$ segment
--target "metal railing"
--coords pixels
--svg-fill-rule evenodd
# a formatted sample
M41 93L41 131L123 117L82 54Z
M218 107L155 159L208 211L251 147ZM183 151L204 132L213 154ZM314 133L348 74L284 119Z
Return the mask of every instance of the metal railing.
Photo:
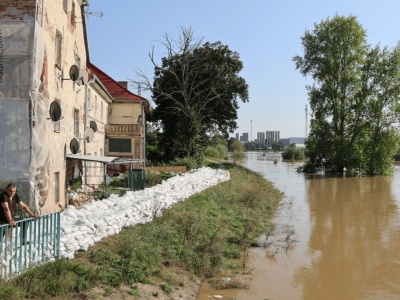
M31 267L51 260L60 255L60 212L55 212L42 215L38 218L30 218L17 221L15 227L10 227L8 224L0 225L0 269L1 277L6 278L20 274L25 270Z
M106 125L105 130L106 128L106 134L119 135L135 135L139 136L142 134L143 130L143 126L140 124L123 124L119 125Z

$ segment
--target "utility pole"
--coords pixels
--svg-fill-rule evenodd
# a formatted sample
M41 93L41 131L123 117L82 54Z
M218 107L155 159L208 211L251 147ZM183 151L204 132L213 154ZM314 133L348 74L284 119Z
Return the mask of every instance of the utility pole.
M251 125L250 138L250 142L252 142L252 118L251 120Z

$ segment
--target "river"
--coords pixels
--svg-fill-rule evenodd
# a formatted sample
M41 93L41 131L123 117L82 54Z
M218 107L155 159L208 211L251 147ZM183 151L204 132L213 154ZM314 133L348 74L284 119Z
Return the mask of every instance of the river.
M250 152L243 163L244 166L263 175L267 179L273 182L278 189L284 192L285 196L274 220L275 229L265 242L265 247L256 248L252 252L251 264L254 269L249 284L249 289L241 290L213 290L205 281L200 291L199 300L221 295L224 299L247 300L294 300L298 299L311 300L339 299L343 300L370 299L400 299L400 167L396 166L393 176L362 177L348 177L344 175L339 177L311 176L295 172L300 163L282 162L279 155Z

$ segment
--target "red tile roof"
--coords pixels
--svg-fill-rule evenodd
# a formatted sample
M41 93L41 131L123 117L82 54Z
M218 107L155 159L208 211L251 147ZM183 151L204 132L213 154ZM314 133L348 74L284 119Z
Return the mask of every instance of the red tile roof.
M87 63L87 68L90 70L89 75L91 78L93 74L97 77L112 96L116 101L147 101L147 99L135 94L131 92L116 81L104 72L97 67L91 63Z

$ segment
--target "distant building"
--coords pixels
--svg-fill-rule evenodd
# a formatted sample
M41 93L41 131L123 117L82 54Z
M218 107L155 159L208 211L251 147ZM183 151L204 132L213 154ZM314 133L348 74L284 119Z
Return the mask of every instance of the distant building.
M299 145L297 146L300 148L304 148L305 143L306 139L305 137L289 137L291 138L280 139L279 142L283 144L284 148L286 148L293 144Z
M265 133L266 135L265 140L265 144L266 144L268 148L272 146L272 142L279 142L280 140L280 131L266 131Z
M240 140L239 135L239 133L236 133L235 136L236 139L239 140Z
M260 144L264 144L265 142L265 132L258 132L257 135L257 142Z
M243 142L248 142L249 141L249 137L248 133L243 133L241 137L240 135L240 141Z

